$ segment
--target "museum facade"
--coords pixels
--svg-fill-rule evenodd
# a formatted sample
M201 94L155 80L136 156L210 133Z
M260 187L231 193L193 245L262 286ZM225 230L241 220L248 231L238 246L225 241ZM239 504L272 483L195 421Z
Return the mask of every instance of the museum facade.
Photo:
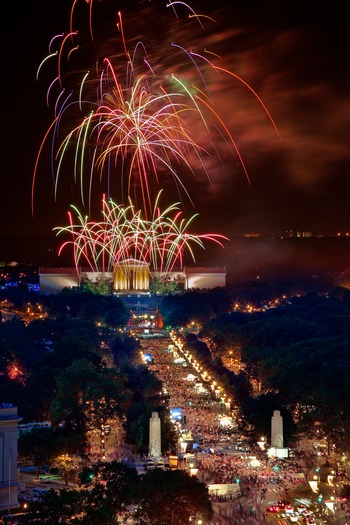
M182 270L174 271L166 273L153 272L147 263L138 261L134 259L130 259L116 265L113 272L98 272L85 268L46 268L44 267L39 269L39 281L40 293L47 295L57 293L65 288L70 288L79 286L85 277L94 282L103 275L112 281L114 291L122 293L131 292L149 292L151 281L156 279L160 280L165 278L169 281L175 281L181 283L184 290L197 289L210 289L218 287L224 287L226 284L226 269L221 267L186 267Z

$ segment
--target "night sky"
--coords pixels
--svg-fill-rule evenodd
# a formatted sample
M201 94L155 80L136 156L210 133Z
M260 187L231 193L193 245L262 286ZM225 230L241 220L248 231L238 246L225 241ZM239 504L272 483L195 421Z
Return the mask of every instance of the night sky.
M349 94L350 68L347 17L344 3L306 5L302 2L255 1L240 3L221 0L184 4L175 1L171 7L160 1L123 2L104 0L92 0L95 45L82 45L78 52L62 65L65 85L75 87L87 68L94 69L97 58L111 57L125 74L125 58L120 31L116 29L118 9L122 11L125 40L131 53L138 41L145 46L151 66L167 78L172 74L200 82L202 78L194 65L181 49L204 55L218 66L233 73L236 77L205 66L204 61L199 61L210 99L237 147L250 179L249 183L239 158L222 130L208 136L197 119L190 128L197 140L210 154L206 160L208 175L193 158L193 173L180 167L178 172L192 200L179 192L169 174L160 173L158 188L153 181L152 192L163 188L169 202L183 201L186 217L198 212L196 227L203 232L216 231L232 237L248 231L277 236L290 229L329 235L350 230L350 103ZM19 4L11 2L7 7L3 102L3 149L0 234L50 233L53 227L67 224L67 212L71 203L81 208L79 185L75 184L71 168L66 164L60 177L56 200L50 166L51 144L47 141L39 161L34 194L34 218L31 212L31 188L36 157L42 140L54 116L54 94L50 99L50 108L46 104L46 92L56 73L50 65L42 66L38 82L36 76L38 67L48 53L50 39L57 34L68 32L71 0L36 0ZM73 25L80 31L81 42L89 41L89 7L78 5ZM93 186L93 200L99 204L104 187L95 176ZM74 115L62 125L62 137L77 123ZM278 129L277 133L254 92L264 104ZM115 181L112 198L119 203L118 185ZM195 12L203 17L187 17Z

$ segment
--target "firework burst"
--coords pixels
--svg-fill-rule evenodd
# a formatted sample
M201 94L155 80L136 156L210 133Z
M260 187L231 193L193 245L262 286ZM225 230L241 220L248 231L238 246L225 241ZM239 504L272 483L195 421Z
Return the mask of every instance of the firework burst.
M129 206L117 205L111 200L103 200L102 207L102 221L98 222L90 221L87 216L83 216L76 207L72 206L74 212L69 212L69 226L55 228L57 234L70 233L71 241L67 241L60 247L60 253L69 246L73 249L75 264L78 272L81 265L87 265L93 272L112 272L116 265L125 264L131 259L151 264L154 272L160 274L169 274L176 264L183 269L185 253L190 255L195 262L194 246L205 249L204 242L211 241L223 247L223 243L229 239L221 234L196 234L189 232L196 215L187 220L183 218L179 203L173 204L164 210L160 208L160 192L157 196L152 212L152 217L148 220L144 218L141 210L137 210L130 200Z
M54 119L40 147L33 178L32 204L34 208L34 189L40 156L47 141L52 138L52 168L56 199L61 180L66 174L68 160L73 179L80 189L80 197L83 205L91 206L95 193L95 183L103 183L108 198L116 198L120 202L128 202L129 198L142 207L146 217L150 217L154 195L171 180L182 201L185 196L193 203L186 186L188 176L200 170L210 182L209 157L215 154L215 137L222 136L233 159L238 160L249 182L247 169L231 132L215 107L206 78L215 76L217 82L224 75L242 83L251 93L278 133L277 129L266 107L255 91L241 78L213 62L214 53L192 51L172 41L168 47L166 60L163 52L161 61L153 48L150 54L142 41L135 39L132 52L128 52L129 44L125 36L121 12L116 15L117 38L112 39L114 44L119 43L120 51L97 59L93 68L73 72L77 83L71 81L70 65L81 50L98 48L93 15L95 7L92 0L87 2L74 0L70 18L70 31L53 38L49 47L49 54L39 66L38 74L52 61L56 62L56 77L50 84L47 96L48 105L54 98ZM204 22L213 23L212 18L196 14L191 7L182 2L170 2L166 7L179 19L177 10L186 10L189 19L203 30ZM75 30L76 11L80 7L88 9L89 33ZM89 51L86 55L97 56Z

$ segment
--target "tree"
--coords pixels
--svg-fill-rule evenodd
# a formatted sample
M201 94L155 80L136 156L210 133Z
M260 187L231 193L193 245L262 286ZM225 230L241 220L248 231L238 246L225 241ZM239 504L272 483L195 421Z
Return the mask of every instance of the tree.
M134 338L126 334L122 333L116 333L111 342L111 349L115 365L118 369L130 364L134 362L139 362L139 353L140 345L138 341Z
M104 295L109 294L113 292L113 279L107 275L101 273L94 281L88 278L87 274L82 274L81 279L81 286L82 290L90 292L96 295Z
M166 279L153 278L152 282L150 284L150 292L153 294L163 295L170 294L174 292L178 289L178 285L177 281L166 280Z
M129 312L126 306L120 299L116 298L114 302L111 306L106 312L105 319L105 323L109 326L113 328L117 328L125 326L129 317Z
M34 464L36 468L36 477L38 477L40 467L44 465L50 464L54 456L57 452L57 441L54 429L50 428L37 428L39 429L34 429L28 432L20 432L18 442L18 450L20 457L30 459Z
M201 325L208 322L213 315L213 311L209 303L206 299L206 294L199 292L193 292L191 291L179 296L164 296L159 307L164 320L164 324L176 327L189 325L192 323Z
M25 395L25 403L22 404L21 409L21 416L27 421L36 421L49 420L50 416L50 406L56 395L56 380L57 370L48 366L41 366L32 371L26 382Z
M270 441L271 431L271 418L273 415L274 410L280 410L283 421L283 433L286 446L295 440L296 431L296 427L291 414L285 407L281 406L281 401L277 395L273 393L268 393L255 397L251 397L244 402L240 408L240 412L245 426L249 426L252 427L255 440L256 441L262 436L266 436Z
M206 299L212 308L213 312L216 316L222 313L229 312L232 307L232 300L231 296L227 290L227 289L221 287L217 287L210 290L206 293Z
M146 365L142 364L135 366L126 366L122 369L127 378L126 383L128 389L133 392L135 399L139 399L144 398L148 399L158 397L162 387L162 383L149 369Z
M99 375L84 388L83 397L84 410L87 417L87 428L94 429L100 428L110 420L123 417L125 405L128 403L130 396L129 392L125 386L126 378L123 374L119 373L114 369L107 369L102 371Z
M188 525L193 516L200 515L204 523L210 523L213 513L208 491L206 484L200 482L195 476L191 476L183 470L167 471L156 469L153 471L147 472L140 481L137 509L135 513L135 522L139 525Z
M69 478L73 476L78 469L80 464L80 460L75 456L67 454L60 454L54 458L51 464L51 467L58 470L62 474L64 478L65 485L68 485Z
M115 512L120 512L128 506L134 503L136 498L139 481L137 470L133 467L121 462L114 461L110 463L101 463L96 466L96 475L94 479L93 488L91 494L91 500L97 506L101 500L106 500L114 508Z
M85 523L79 520L86 515L86 510L89 506L88 492L84 491L68 490L62 489L59 493L52 489L40 497L40 501L31 502L29 509L20 519L20 525L35 525L39 524L58 525L73 523ZM103 522L107 525L108 522Z
M94 297L81 304L81 305L77 313L79 319L84 319L89 320L95 323L103 323L104 321L106 304L102 297L95 297Z
M58 373L56 380L57 395L50 408L52 423L56 426L64 422L64 426L80 434L84 434L86 429L86 418L84 414L84 408L82 404L84 388L85 390L91 382L96 380L98 376L98 371L93 363L86 359L77 359L68 367Z
M75 318L80 307L85 302L95 295L88 291L83 291L78 287L73 288L65 288L60 292L52 296L49 305L49 312L53 317L57 317L61 316L69 318Z

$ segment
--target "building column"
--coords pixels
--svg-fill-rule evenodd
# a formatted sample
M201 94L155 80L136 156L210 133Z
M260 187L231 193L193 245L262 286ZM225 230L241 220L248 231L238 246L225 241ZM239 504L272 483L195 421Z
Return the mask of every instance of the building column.
M23 419L17 416L17 407L7 404L0 404L0 510L5 510L10 511L11 509L19 507L18 496L17 465L17 452L18 430L18 423Z

